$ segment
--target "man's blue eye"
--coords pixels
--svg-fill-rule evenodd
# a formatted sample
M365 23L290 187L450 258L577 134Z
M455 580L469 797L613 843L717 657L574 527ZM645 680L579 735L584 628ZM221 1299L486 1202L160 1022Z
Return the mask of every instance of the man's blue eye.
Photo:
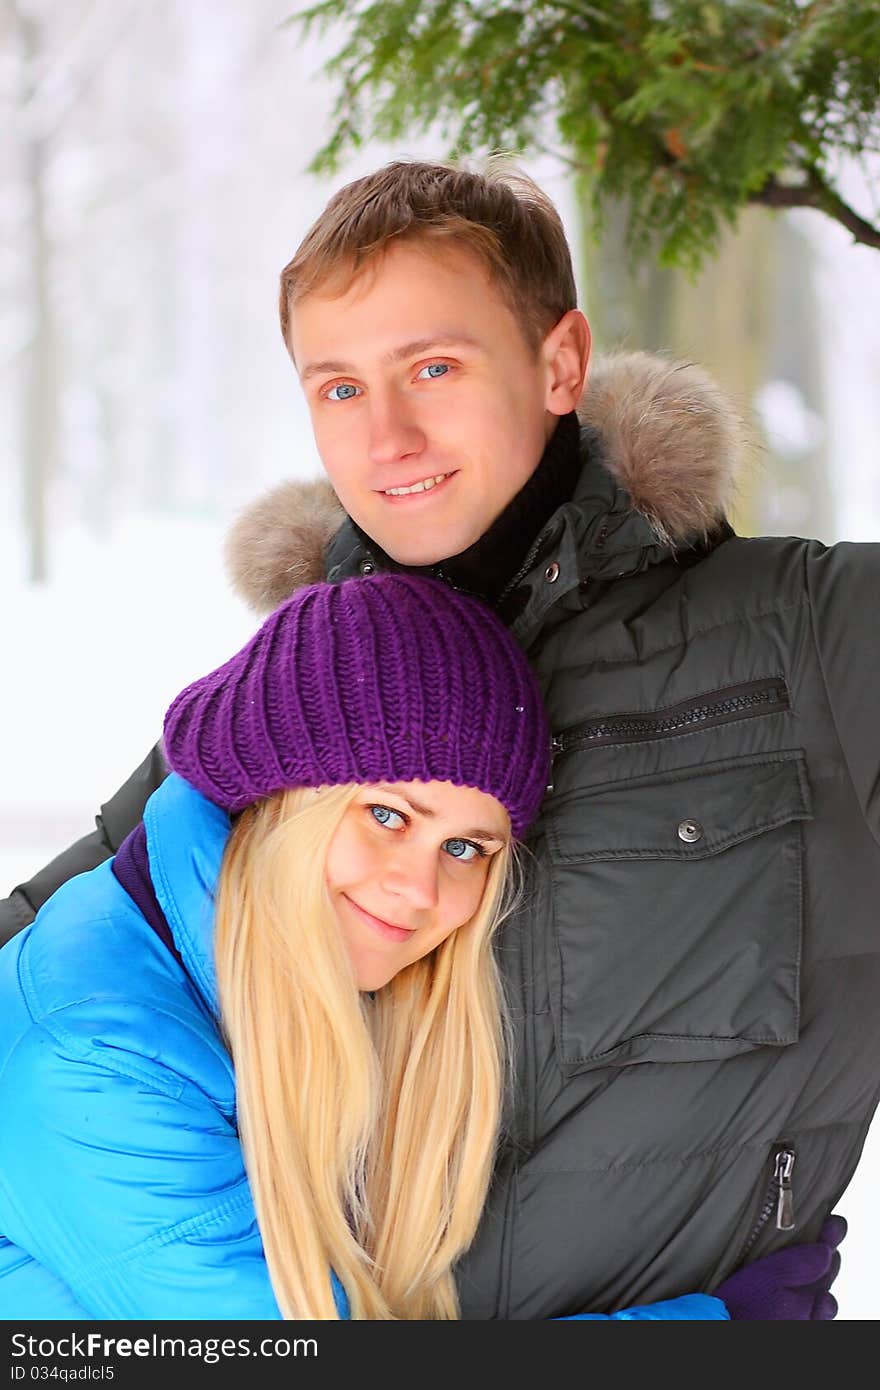
M374 819L380 824L384 826L392 825L392 828L397 828L396 822L402 824L404 823L404 817L398 812L388 807L380 805L372 805L368 808Z
M426 372L429 378L435 378L447 374L450 369L449 364L443 363L431 363L419 370L418 378L423 378Z
M446 840L444 847L451 856L463 862L471 862L476 858L485 856L485 852L478 845L463 839L454 839Z
M358 388L350 383L340 383L329 390L326 394L327 399L340 401L350 399L358 393Z

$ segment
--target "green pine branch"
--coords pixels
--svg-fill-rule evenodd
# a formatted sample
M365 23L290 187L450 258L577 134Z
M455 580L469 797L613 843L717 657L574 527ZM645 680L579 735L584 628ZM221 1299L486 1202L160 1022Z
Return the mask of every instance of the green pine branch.
M631 252L696 270L746 205L812 207L842 224L857 242L880 247L880 229L847 202L833 178L841 156L876 151L880 142L880 0L664 0L499 0L321 0L288 20L306 32L340 32L342 42L326 67L336 87L333 127L309 167L334 172L348 154L372 139L394 144L431 129L439 130L452 156L503 151L522 154L554 147L570 166L589 177L597 220L609 198L625 197L630 210L629 235Z

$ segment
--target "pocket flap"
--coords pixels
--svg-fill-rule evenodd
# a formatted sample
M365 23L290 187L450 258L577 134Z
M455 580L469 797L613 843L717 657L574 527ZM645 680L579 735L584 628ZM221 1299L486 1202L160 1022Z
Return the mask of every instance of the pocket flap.
M672 772L582 788L553 807L547 827L554 859L560 863L623 858L688 860L703 858L794 820L812 819L810 792L800 750L787 750L685 767Z

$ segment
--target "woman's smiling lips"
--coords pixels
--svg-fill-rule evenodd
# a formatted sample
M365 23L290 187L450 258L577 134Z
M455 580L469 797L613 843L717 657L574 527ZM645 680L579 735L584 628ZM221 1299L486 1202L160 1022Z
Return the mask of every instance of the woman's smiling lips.
M412 936L415 929L409 929L397 926L373 915L363 908L343 892L342 896L364 922L379 934L390 940L400 942L406 941Z

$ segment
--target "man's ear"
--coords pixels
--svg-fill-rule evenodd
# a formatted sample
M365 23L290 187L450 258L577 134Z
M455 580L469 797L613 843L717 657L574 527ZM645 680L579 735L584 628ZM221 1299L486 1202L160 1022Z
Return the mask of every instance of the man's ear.
M541 351L547 371L546 408L553 415L562 416L575 409L580 400L586 376L591 350L591 333L587 319L579 309L571 309L564 314L545 337Z

